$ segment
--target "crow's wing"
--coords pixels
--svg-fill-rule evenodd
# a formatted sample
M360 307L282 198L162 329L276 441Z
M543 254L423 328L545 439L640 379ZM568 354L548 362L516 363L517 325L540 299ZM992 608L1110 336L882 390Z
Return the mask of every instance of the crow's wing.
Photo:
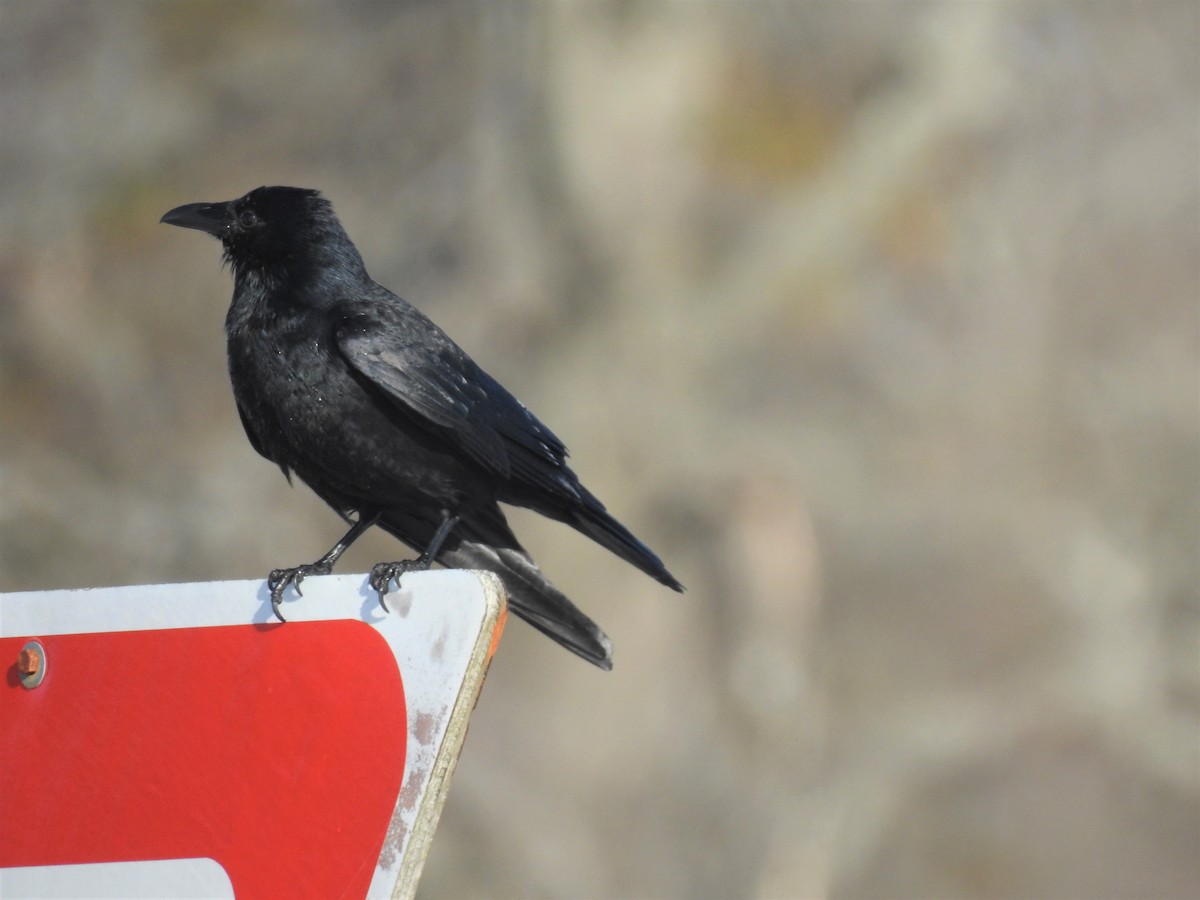
M561 440L421 312L388 292L385 298L366 298L346 305L335 330L336 344L349 365L381 390L394 403L449 444L489 472L558 494L577 497L577 482L565 465L566 449Z

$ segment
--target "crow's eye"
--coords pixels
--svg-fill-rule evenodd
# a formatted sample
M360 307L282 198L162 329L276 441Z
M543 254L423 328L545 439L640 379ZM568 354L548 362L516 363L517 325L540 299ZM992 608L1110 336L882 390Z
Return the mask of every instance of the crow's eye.
M252 210L247 209L242 211L239 215L239 222L242 227L247 228L251 228L258 224L258 218L255 212Z

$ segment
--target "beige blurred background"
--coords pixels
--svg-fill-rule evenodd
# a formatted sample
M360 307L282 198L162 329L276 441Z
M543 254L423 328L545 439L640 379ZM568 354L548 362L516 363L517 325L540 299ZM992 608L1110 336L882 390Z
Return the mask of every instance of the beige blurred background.
M690 590L678 597L563 527L516 515L518 530L547 573L606 628L616 643L616 671L601 674L513 621L487 681L426 871L423 897L1185 897L1200 892L1200 13L1195 2L950 2L238 3L0 1L0 591L250 577L321 555L343 530L335 515L251 451L237 420L225 374L222 322L231 287L215 241L157 224L167 208L278 183L318 187L332 200L375 277L422 307L569 442L578 471L617 515L661 553ZM400 555L386 535L356 545L343 571Z

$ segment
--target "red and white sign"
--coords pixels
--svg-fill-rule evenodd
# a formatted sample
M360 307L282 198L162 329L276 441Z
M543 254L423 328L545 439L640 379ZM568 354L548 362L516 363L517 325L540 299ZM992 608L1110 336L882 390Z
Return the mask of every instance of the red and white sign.
M403 590L388 596L391 615L381 608L362 575L306 579L303 598L285 603L286 625L274 620L263 581L0 594L0 663L8 672L0 694L0 897L375 897L412 895L479 688L505 619L502 589L490 574L443 571L405 575ZM40 653L41 683L27 688L28 655L17 665L26 645Z

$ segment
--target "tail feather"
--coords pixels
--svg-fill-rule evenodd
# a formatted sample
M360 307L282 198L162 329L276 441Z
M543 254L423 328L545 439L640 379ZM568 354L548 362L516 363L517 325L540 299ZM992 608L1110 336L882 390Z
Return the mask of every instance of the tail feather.
M523 550L498 548L464 539L455 547L440 554L439 561L448 566L489 570L499 575L508 593L509 607L515 614L567 649L605 670L612 669L612 643L600 628L549 582Z
M500 576L508 595L509 607L515 614L564 647L605 670L612 669L612 645L607 635L544 576L513 534L498 506L492 506L463 517L451 533L436 559L445 567L489 570ZM377 524L416 550L426 547L438 523L401 510L388 510Z

